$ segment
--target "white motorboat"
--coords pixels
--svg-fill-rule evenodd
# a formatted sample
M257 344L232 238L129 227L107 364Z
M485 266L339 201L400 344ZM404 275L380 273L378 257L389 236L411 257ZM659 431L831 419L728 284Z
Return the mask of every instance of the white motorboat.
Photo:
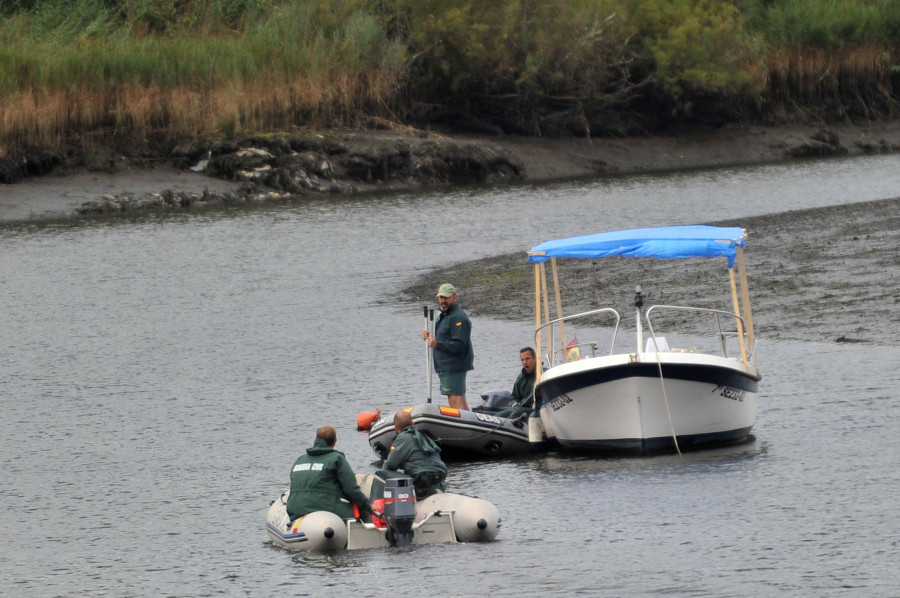
M743 251L747 233L739 227L678 226L620 231L549 241L529 250L529 261L535 264L536 348L549 365L544 370L539 359L535 391L540 411L529 420L531 440L536 447L551 441L563 449L596 452L650 453L658 451L694 449L747 439L757 418L759 371ZM720 258L727 267L728 294L722 287L708 286L709 307L655 305L645 308L640 284L634 293L635 340L619 339L621 314L610 306L570 315L564 315L557 263L558 258L600 259L615 256L646 258ZM547 283L546 263L552 270L552 287ZM551 320L551 296L558 314Z
M322 552L452 542L484 542L494 540L499 532L501 520L498 510L494 504L486 500L453 493L439 492L420 501L416 500L412 479L406 476L397 476L385 480L374 474L357 474L357 480L362 491L371 497L377 515L369 522L353 519L344 520L332 512L316 511L292 522L286 511L289 490L272 502L267 513L266 530L273 544L285 549Z

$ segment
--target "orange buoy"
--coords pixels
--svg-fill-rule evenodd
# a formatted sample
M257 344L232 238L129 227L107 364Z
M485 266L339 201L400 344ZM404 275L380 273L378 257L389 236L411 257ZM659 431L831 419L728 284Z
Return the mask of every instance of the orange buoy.
M374 422L378 419L381 413L381 409L376 409L376 412L362 412L358 415L357 422L357 430L369 430Z

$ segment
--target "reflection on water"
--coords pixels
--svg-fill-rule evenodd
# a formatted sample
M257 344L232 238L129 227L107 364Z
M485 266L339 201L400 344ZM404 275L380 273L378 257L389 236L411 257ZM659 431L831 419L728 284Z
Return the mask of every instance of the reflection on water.
M894 493L899 482L900 411L895 402L900 348L762 342L760 414L752 441L736 447L635 459L601 459L556 454L508 461L453 464L450 489L494 501L504 518L498 541L487 545L439 545L335 555L295 555L270 547L263 526L268 505L288 484L289 467L325 422L338 428L338 446L359 473L375 471L375 456L355 426L357 413L379 407L389 412L424 400L421 305L398 305L390 298L412 278L440 264L525 249L550 237L628 226L687 223L889 196L881 186L900 189L900 171L877 159L606 179L602 181L316 201L249 209L0 228L3 250L0 260L0 386L3 390L1 511L0 592L11 595L377 595L423 591L443 596L545 594L829 595L849 587L866 596L891 595L900 583ZM468 381L474 392L510 386L519 368L517 349L531 340L531 323L475 319L476 368Z
M675 452L638 458L624 456L618 457L600 457L559 452L528 460L528 465L539 473L551 473L557 476L566 476L577 477L595 475L655 475L661 472L672 475L705 471L730 470L746 466L755 459L766 453L766 444L753 434L746 440L736 444L698 451L685 451L680 455Z

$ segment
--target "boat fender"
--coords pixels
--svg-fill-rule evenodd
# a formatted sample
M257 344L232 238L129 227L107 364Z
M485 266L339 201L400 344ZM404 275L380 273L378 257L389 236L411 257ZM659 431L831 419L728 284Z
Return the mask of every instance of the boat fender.
M529 427L529 442L534 446L543 444L546 440L543 423L539 413L535 410L531 414L528 421Z
M357 420L357 430L359 431L370 430L375 421L379 419L381 412L380 408L377 408L375 412L364 411L359 414Z
M458 542L481 542L494 540L501 526L499 513L493 504L482 499L468 498L464 503L459 505L453 514L453 522Z
M348 530L345 521L335 514L327 511L314 511L293 522L290 528L292 534L302 534L305 539L303 541L305 549L316 551L334 551L346 548L348 539Z

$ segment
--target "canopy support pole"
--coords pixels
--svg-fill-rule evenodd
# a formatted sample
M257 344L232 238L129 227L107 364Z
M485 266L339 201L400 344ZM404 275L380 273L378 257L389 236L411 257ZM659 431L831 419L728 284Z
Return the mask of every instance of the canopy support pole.
M541 263L541 273L543 318L545 323L549 323L551 319L550 316L550 310L548 284L546 268L546 263ZM546 345L548 353L548 361L551 366L553 365L552 360L553 343L552 342L553 336L551 327L547 326L545 330L547 344Z
M563 315L563 311L561 303L561 294L558 276L557 259L554 257L550 260L553 279L554 290L557 312L557 317L560 321L559 322L561 349L561 353L564 357L564 361L568 359L567 345L564 322L562 321Z
M757 375L759 375L758 356L755 344L755 330L753 322L751 306L749 295L749 288L744 257L743 249L738 246L736 255L741 291L741 299L744 309L744 316L746 324L748 344L754 360L754 366Z
M537 362L536 384L540 382L542 373L542 333L540 332L541 324L541 283L543 264L534 264L535 304L535 321Z
M750 371L747 355L742 322L740 308L736 286L734 271L733 266L728 270L732 296L734 313L736 314L736 324L742 359L746 372Z

